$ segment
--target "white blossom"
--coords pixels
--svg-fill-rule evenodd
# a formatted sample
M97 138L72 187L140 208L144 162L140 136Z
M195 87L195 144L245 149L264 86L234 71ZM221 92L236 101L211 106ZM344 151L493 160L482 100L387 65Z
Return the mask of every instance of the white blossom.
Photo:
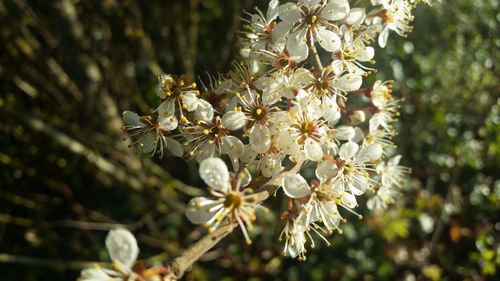
M368 196L367 206L370 210L380 211L396 200L409 169L399 165L400 155L388 159L396 132L394 123L399 115L401 101L393 98L393 81L376 81L373 87L362 88L364 79L375 72L374 45L386 46L389 30L405 37L411 31L412 11L417 2L431 2L424 0L371 0L372 7L363 7L363 1L333 0L308 0L286 1L270 0L267 11L258 10L244 19L243 30L238 37L240 60L235 61L227 74L210 75L201 82L200 92L196 83L187 83L186 77L167 74L160 75L156 92L161 101L151 115L141 116L130 111L123 112L124 128L129 132L134 144L144 153L163 155L165 148L175 156L199 161L199 175L208 187L208 196L198 196L189 201L185 214L193 224L202 224L211 232L226 223L237 223L247 243L251 242L249 233L256 219L255 210L260 207L259 191L270 192L272 186L284 190L268 200L286 200L286 208L281 217L285 226L279 239L284 241L283 254L302 260L306 260L307 242L314 248L317 236L329 245L328 236L335 232L341 233L341 223L350 218L342 215L345 211L361 218L355 210L362 201L358 196ZM112 232L106 242L111 258L116 262L113 269L92 268L82 271L81 278L85 280L119 280L139 278L151 280L132 271L138 252L137 245L129 235ZM304 172L304 167L316 167L314 174Z
M208 158L201 162L199 172L201 177L209 187L212 198L200 197L193 198L189 203L186 211L186 215L189 220L196 224L204 224L208 227L209 231L214 231L226 218L230 221L238 223L247 243L252 243L247 230L252 229L252 224L255 219L255 209L258 205L250 189L243 188L251 181L250 175L247 171L243 171L237 174L233 181L229 174L226 164L219 158Z

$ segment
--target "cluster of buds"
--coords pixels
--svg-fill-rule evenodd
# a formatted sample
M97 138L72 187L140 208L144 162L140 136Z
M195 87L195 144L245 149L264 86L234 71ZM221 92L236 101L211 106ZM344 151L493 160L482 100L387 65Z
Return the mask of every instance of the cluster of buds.
M400 156L391 156L392 139L396 132L392 126L399 114L399 101L392 96L392 81L377 81L374 85L362 87L364 78L375 72L373 66L375 49L370 45L377 40L381 47L385 47L390 30L404 37L411 30L412 10L418 1L406 0L372 0L373 7L350 7L348 0L301 0L280 4L278 0L271 0L266 14L258 9L246 19L240 38L242 59L234 63L228 75L210 76L198 86L194 83L185 82L185 78L166 74L160 76L157 94L162 101L151 116L141 116L129 111L124 112L125 129L130 131L135 144L143 152L163 156L166 148L172 155L198 161L200 175L209 188L210 196L193 198L189 203L186 211L187 219L196 224L204 224L211 232L224 223L238 223L247 243L251 242L251 228L256 219L256 209L262 208L254 193L267 182L280 178L278 186L281 190L273 200L285 200L288 207L281 216L284 227L280 239L285 241L284 254L304 260L307 240L314 247L315 235L329 244L327 236L334 232L341 232L340 223L346 221L346 216L362 217L354 209L358 206L357 197L366 193L371 196L367 205L373 209L384 208L393 201L408 169L398 165ZM324 65L316 47L330 54L328 63ZM307 179L299 173L307 169L315 169L315 175ZM297 168L291 173L284 167L293 165Z

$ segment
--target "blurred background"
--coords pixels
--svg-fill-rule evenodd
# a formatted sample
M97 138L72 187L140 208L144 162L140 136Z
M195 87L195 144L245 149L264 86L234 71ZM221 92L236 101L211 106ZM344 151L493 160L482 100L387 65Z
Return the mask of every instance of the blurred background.
M0 279L5 280L74 280L89 262L109 262L103 241L107 230L118 225L125 225L138 237L142 258L149 266L169 262L203 234L203 230L189 223L183 215L183 207L191 197L204 193L204 186L198 177L195 164L172 158L151 159L130 148L122 130L121 111L129 109L145 114L159 102L154 93L157 75L163 72L185 74L193 80L207 72L226 72L237 51L236 33L240 28L241 11L256 6L266 9L266 1L177 0L161 1L115 0L91 1L69 0L0 0ZM331 247L322 246L310 251L306 263L281 257L282 243L276 241L282 227L276 220L277 213L260 214L251 247L245 247L239 231L228 237L198 262L184 277L188 280L500 280L500 91L498 70L500 39L498 25L500 18L497 0L453 0L429 7L422 5L415 12L414 32L406 39L392 34L387 48L377 53L378 73L370 79L395 79L395 96L404 98L397 142L404 164L414 170L399 201L387 211L376 214L360 207L363 221L350 217L342 235L333 235Z

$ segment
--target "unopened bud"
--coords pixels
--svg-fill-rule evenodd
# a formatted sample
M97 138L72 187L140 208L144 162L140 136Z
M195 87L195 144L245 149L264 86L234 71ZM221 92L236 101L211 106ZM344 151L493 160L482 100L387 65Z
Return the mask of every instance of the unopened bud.
M357 125L364 122L366 120L366 116L364 112L365 111L359 110L355 110L357 111L352 112L350 116L349 117L352 125Z

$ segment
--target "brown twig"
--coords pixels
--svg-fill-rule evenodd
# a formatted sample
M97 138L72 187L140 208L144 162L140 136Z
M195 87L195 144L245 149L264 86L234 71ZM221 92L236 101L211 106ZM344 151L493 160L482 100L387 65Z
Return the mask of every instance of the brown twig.
M311 59L315 68L316 68L320 71L322 71L324 67L323 66L320 58L314 43L309 40L308 41L308 45L311 55Z

